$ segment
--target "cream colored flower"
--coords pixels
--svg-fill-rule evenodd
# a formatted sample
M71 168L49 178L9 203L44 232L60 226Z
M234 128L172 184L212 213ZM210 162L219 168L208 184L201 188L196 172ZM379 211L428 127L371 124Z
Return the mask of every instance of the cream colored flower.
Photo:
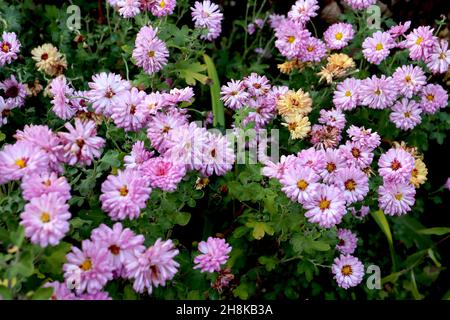
M416 157L415 162L415 168L413 169L410 181L414 186L416 188L417 188L422 184L426 182L427 178L428 171L426 166L422 159Z
M49 43L47 43L35 48L31 51L33 60L37 61L36 62L36 66L40 72L41 71L50 76L56 76L62 74L67 67L67 62L64 56L60 53L56 47Z
M312 100L309 95L309 93L305 92L300 88L297 92L290 90L284 94L280 96L277 102L277 107L279 114L283 116L294 115L299 114L304 116L310 113L312 109Z
M309 121L308 117L304 116L300 114L296 114L292 115L289 115L283 118L287 122L282 124L287 127L289 129L291 136L292 139L303 139L308 136L309 133L311 129L311 124Z
M25 84L25 88L29 96L36 96L43 90L43 86L40 83L38 79L34 79L36 80L32 83L29 83Z

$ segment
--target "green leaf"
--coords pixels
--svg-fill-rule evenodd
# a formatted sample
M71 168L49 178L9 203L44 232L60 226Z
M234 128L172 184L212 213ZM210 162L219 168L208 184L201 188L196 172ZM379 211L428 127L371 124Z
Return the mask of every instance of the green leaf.
M437 235L441 236L450 233L450 227L433 227L435 228L431 228L419 230L418 229L417 233L427 235Z
M0 142L4 140L6 137L6 135L2 132L0 130Z
M136 293L133 289L131 285L126 285L124 289L123 299L126 300L136 300L138 299L138 295Z
M53 288L51 287L46 288L42 287L35 291L32 297L32 300L47 300L52 296L53 292Z
M11 291L9 289L2 285L0 285L0 300L12 300L13 297Z
M216 68L213 61L208 55L204 54L203 56L207 69L208 76L211 80L209 84L210 88L212 108L213 114L213 123L215 127L219 126L220 127L225 127L224 106L220 98L220 82L218 77Z
M181 226L184 226L188 224L190 220L191 216L192 215L188 212L177 212L173 214L172 217L173 222Z
M321 241L311 241L307 244L309 245L311 249L318 251L326 251L330 250L330 246L328 243Z
M371 214L374 219L382 231L385 235L387 239L393 267L393 270L396 270L396 258L393 244L393 240L392 235L389 224L383 211L381 210L377 210L379 211L371 211Z
M266 270L270 272L276 268L279 262L278 258L271 256L261 256L260 258L259 256L258 262L265 266Z
M42 262L40 265L39 270L44 273L50 273L48 274L58 275L61 273L61 269L66 259L66 255L71 249L72 245L66 242L62 242L55 247L46 249L44 254L42 258Z
M188 85L195 85L197 80L203 84L206 84L208 77L201 73L207 69L206 65L200 64L199 62L185 61L180 61L175 66L175 71L179 73L180 77L184 78Z

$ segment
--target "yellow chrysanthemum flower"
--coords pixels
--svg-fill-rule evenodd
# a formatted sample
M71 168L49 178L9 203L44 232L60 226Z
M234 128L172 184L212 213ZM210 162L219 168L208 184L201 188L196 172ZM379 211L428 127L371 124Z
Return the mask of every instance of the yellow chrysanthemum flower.
M304 116L300 114L296 114L292 115L288 115L283 119L287 122L282 124L287 127L289 129L291 136L292 139L303 139L307 136L311 129L311 124L309 121L308 117Z
M277 108L280 115L285 116L299 114L304 116L310 113L312 109L312 99L310 98L309 93L305 92L300 88L297 92L290 90L284 94L280 96L277 102Z
M47 43L35 48L31 51L33 60L37 61L36 62L36 66L38 70L43 72L50 76L56 76L62 74L67 67L67 62L64 56L60 53L56 47L49 43Z
M281 64L278 64L277 66L281 73L286 74L290 74L292 71L297 70L303 70L305 66L305 64L296 59L293 60L287 61Z
M428 171L426 166L424 162L420 158L416 158L415 161L415 168L413 169L410 181L414 186L416 188L417 188L422 184L426 182L427 178Z
M327 83L331 83L334 78L340 78L346 76L350 70L355 68L355 63L353 59L347 55L342 53L337 54L331 54L327 59L327 65L321 69L321 70L318 74L320 77L320 81L326 80Z

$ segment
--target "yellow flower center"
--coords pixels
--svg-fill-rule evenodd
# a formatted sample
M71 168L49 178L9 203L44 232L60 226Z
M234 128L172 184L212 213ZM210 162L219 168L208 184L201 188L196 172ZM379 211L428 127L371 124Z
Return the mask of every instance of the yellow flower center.
M155 56L155 51L152 50L148 52L148 57L149 57L151 58Z
M17 160L16 159L15 164L21 169L22 169L26 167L26 159L22 158Z
M329 173L333 172L336 168L336 165L333 163L328 163L326 167L326 169Z
M302 179L303 180L299 180L297 183L297 187L301 190L304 191L308 186L309 185L306 181Z
M295 37L293 36L289 36L287 40L289 43L293 43L295 41Z
M350 265L346 265L342 267L341 271L344 276L349 276L353 273L352 268Z
M378 43L375 48L377 51L383 50L384 47L383 46L381 43Z
M123 197L127 196L128 194L128 190L126 185L125 185L123 186L119 189L120 196L121 195Z
M405 77L405 81L408 83L412 81L410 80L412 80L410 75L408 75Z
M401 168L401 163L396 159L394 159L391 164L391 169L395 171Z
M326 199L322 199L319 204L319 208L323 211L329 208L330 206L331 201L330 203L330 201Z
M380 89L376 89L378 90L374 91L375 94L379 96L380 94L381 96L381 90Z
M411 174L413 178L417 178L418 174L418 169L416 168L414 168Z
M416 45L421 45L422 41L423 43L423 38L422 37L418 37L416 41Z
M430 94L429 93L426 97L428 101L433 101L434 99L434 95Z
M335 34L335 39L337 40L341 40L343 38L343 34L340 32L339 32Z
M166 3L164 0L160 2L160 8L165 8L166 7Z
M401 199L402 201L403 195L402 193L401 193L399 193L395 195L396 200L400 201Z
M348 180L344 183L345 187L347 190L351 191L355 190L357 184L356 183L353 179L350 179Z
M47 223L50 222L50 214L47 212L42 212L40 219L43 223Z
M411 113L409 112L405 112L404 115L405 118L410 118L411 117Z
M351 97L352 96L351 92L347 90L345 93L346 98L347 97Z
M308 52L312 52L314 49L314 47L312 46L308 46L307 49Z
M87 271L91 269L92 267L92 262L90 258L87 258L80 266L80 267L83 271Z
M446 59L446 55L444 52L440 53L439 58L439 59L443 60Z
M360 150L356 148L352 148L351 151L351 152L353 156L353 157L358 158L360 157Z
M1 48L4 53L8 53L10 49L10 47L8 43L3 43L2 48Z
M43 185L47 187L50 187L51 185L51 180L48 179L48 180L42 182Z

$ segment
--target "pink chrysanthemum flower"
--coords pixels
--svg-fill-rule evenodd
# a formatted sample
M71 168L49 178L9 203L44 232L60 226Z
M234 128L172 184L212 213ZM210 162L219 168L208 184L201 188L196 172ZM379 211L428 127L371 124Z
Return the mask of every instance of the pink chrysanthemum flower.
M388 30L389 33L393 39L397 38L397 37L405 35L405 33L409 30L411 23L411 21L407 21L404 23L399 23L399 24L392 27Z
M102 194L100 196L100 200L102 203L102 209L114 220L124 220L125 218L134 219L138 217L141 209L145 208L146 204L151 192L151 189L148 185L149 182L141 175L141 173L134 170L119 170L117 175L109 175L103 183L101 187Z
M341 195L342 191L337 187L319 184L316 188L309 201L305 202L303 205L306 210L305 217L307 217L309 222L315 223L324 228L330 228L340 223L346 212L345 201Z
M291 159L296 159L296 157L292 155L286 156L282 155L279 162L275 163L267 159L263 161L265 166L261 169L261 174L270 178L274 178L280 180L289 166L290 162L291 164Z
M339 143L342 137L341 134L341 130L335 127L329 125L325 125L315 124L312 128L310 134L311 142L316 149L335 148Z
M136 292L141 293L145 290L150 294L152 293L153 287L165 286L166 282L174 277L178 270L179 264L174 259L179 253L171 240L161 241L161 239L157 239L153 246L142 252L137 252L129 257L126 262L126 268L127 276L134 279L133 287Z
M221 13L218 5L208 0L205 0L201 3L196 1L193 8L191 6L191 11L192 18L194 22L195 28L200 29L206 29L208 34L202 34L201 39L212 41L217 38L220 34L222 29L221 24L223 18L223 14Z
M370 207L366 206L361 206L360 210L357 211L354 207L348 208L352 215L356 218L360 220L361 220L366 216L367 216L370 211Z
M421 26L415 29L414 29L406 36L406 40L404 42L404 47L409 49L409 57L413 60L421 60L426 61L429 56L437 44L437 40L433 33L434 29L430 28L430 26Z
M438 42L438 43L430 54L427 61L427 65L430 70L435 74L440 73L445 73L449 70L450 60L450 51L448 48L448 40L442 40Z
M102 291L97 291L99 292L91 293L85 293L77 296L77 300L93 300L97 301L104 300L112 300L112 298L110 297L108 292Z
M117 6L119 10L119 13L122 17L127 18L131 18L135 16L140 13L140 1L138 0L121 0L117 1Z
M371 37L367 37L363 42L362 45L364 57L371 63L378 65L387 57L388 57L390 53L390 49L395 48L395 43L388 32L376 31Z
M51 130L45 125L25 125L24 130L17 130L14 137L18 141L25 141L34 145L39 148L48 155L50 168L55 171L61 173L63 170L62 166L60 162L61 156L60 147L60 140L58 136Z
M374 156L370 149L357 142L353 142L347 141L346 144L339 147L339 151L341 155L346 161L348 166L354 166L360 168L361 170L366 168L370 166L372 162Z
M142 67L147 74L151 74L155 73L159 71L167 64L167 60L169 56L169 52L167 48L165 43L157 37L157 29L154 29L150 26L143 26L140 30L136 38L135 47L133 51L132 56L136 61L137 66Z
M48 288L53 288L53 292L49 300L77 300L77 298L74 293L70 290L66 284L58 281L54 281L52 282L48 282L43 285L43 287Z
M13 32L8 33L4 31L0 40L0 67L2 67L6 64L9 64L18 57L17 54L19 53L21 45L20 41L17 39L17 35Z
M338 130L342 130L345 126L346 122L345 115L339 110L335 109L327 110L323 109L321 110L320 111L320 116L318 120L319 123L334 127L338 129Z
M424 87L420 93L421 99L420 105L424 113L431 114L436 113L439 109L444 108L448 105L448 93L441 85L437 84L429 84Z
M176 190L178 184L183 178L186 174L186 166L181 163L177 163L162 157L157 157L149 160L144 163L141 168L141 173L145 178L149 180L152 188L159 188L165 191L171 192Z
M327 52L326 46L324 42L316 37L310 37L305 40L304 46L302 46L297 57L300 61L305 62L319 62L326 56Z
M328 148L322 151L324 155L325 161L325 167L320 171L320 175L325 183L332 183L334 180L337 172L342 168L346 168L347 164L345 160L337 149Z
M311 35L308 30L304 29L302 25L293 21L288 18L281 23L275 31L275 35L277 39L275 42L275 46L277 47L281 54L289 59L292 59L299 55L300 51L308 39Z
M303 25L304 25L314 17L317 16L317 12L319 8L317 0L297 0L288 13L288 18Z
M142 251L145 249L144 245L144 236L140 235L136 235L133 231L128 228L124 228L120 222L114 224L112 228L102 224L91 232L91 237L92 241L101 248L107 248L110 261L114 273L119 276L124 274L124 265L130 255L134 254L134 251Z
M356 235L349 230L347 229L338 229L337 231L337 235L339 239L339 241L337 245L336 244L336 248L340 253L345 254L353 254L357 246L357 243L358 239Z
M364 266L357 258L350 255L342 255L335 259L332 267L332 271L335 279L339 287L346 289L357 286L358 284L362 282L364 275Z
M113 278L113 266L109 258L109 253L108 249L103 247L96 243L89 240L84 240L82 243L82 250L73 246L71 252L66 255L66 262L63 266L64 276L66 285L72 288L74 288L77 294L81 294L85 292L90 293L95 293L101 290L107 282Z
M308 167L303 167L294 165L292 166L287 166L279 182L283 185L282 190L292 201L296 201L303 204L311 199L318 184L320 177L314 170Z
M66 198L60 197L58 193L52 193L48 194L44 194L39 197L31 199L29 203L25 205L24 211L20 216L21 220L20 224L24 227L26 236L30 239L32 243L37 244L42 247L53 246L57 245L69 230L70 226L68 220L72 217L69 211L69 206L66 202Z
M366 9L372 5L374 5L375 4L377 0L344 0L345 3L355 10L362 10Z
M343 193L341 193L344 198L348 204L363 200L367 194L369 190L369 181L368 177L364 172L357 168L353 167L347 168L342 168L336 171L335 177L333 180L334 185L341 189Z
M166 113L162 112L158 112L155 116L150 117L147 127L147 136L150 141L152 145L158 152L162 153L165 149L165 143L170 132L175 129L183 126L188 123L187 115L178 109L174 109Z
M352 141L356 143L363 148L370 150L373 150L379 146L381 142L381 137L375 132L372 133L372 129L366 129L363 127L359 127L352 125L346 131Z
M144 146L144 142L142 141L138 141L133 144L132 150L130 154L125 156L124 158L125 166L127 169L135 169L140 170L141 166L148 160L153 156L153 152L149 152Z
M171 89L169 93L165 93L163 96L165 101L164 105L171 106L175 106L180 103L183 102L191 102L193 99L195 94L194 93L193 88L188 86L188 87L183 88L181 89L177 88Z
M264 96L268 93L271 88L271 86L269 81L266 76L261 76L256 73L251 73L250 75L243 78L243 84L247 89L249 94L256 97L260 96Z
M354 28L353 28L352 24L346 23L335 23L329 27L324 33L324 39L328 48L331 49L338 50L343 48L347 46L349 42L353 39L355 32Z
M195 264L194 269L200 269L201 272L208 272L210 273L215 272L219 272L221 269L221 265L226 263L228 259L228 254L231 252L232 248L224 239L208 237L207 241L202 241L198 244L198 248L201 254L195 257L194 262Z
M400 183L386 183L380 186L378 190L379 198L379 206L384 212L386 214L393 216L398 215L396 216L402 215L410 211L415 202L415 198L416 190L413 185L408 182L404 182Z
M147 95L142 99L136 107L135 114L138 119L142 120L143 123L147 123L150 119L152 115L154 115L165 106L171 104L164 96L164 95L158 92L154 92Z
M146 116L142 114L137 112L137 106L142 103L146 96L145 92L133 87L130 91L126 91L123 96L121 102L113 107L111 117L114 121L117 127L126 129L124 131L137 131L141 129L145 124Z
M421 67L417 66L409 65L405 65L397 68L393 75L393 79L396 84L397 82L398 89L402 95L403 95L407 98L411 98L415 94L419 92L424 85L426 85L426 77Z
M336 90L333 97L333 102L335 106L338 110L346 111L351 110L357 107L360 102L359 93L359 88L362 80L356 79L351 77L346 79L342 82L337 85Z
M74 91L67 83L67 81L64 75L62 75L52 80L50 84L50 92L53 97L51 102L53 106L52 111L59 117L64 120L72 118L75 114L77 110L75 106L72 105L70 97L74 96Z
M298 165L312 168L316 173L318 173L324 168L326 164L325 161L325 157L321 150L316 150L315 148L311 147L311 148L300 151L297 155L297 160Z
M26 96L27 96L27 92L25 86L17 81L14 75L11 75L11 77L6 79L0 83L0 87L4 92L3 98L5 102L11 109L17 107L21 107L24 105Z
M379 169L378 169L380 176L382 176L385 181L396 183L407 181L411 178L411 174L415 166L414 157L408 152L401 148L391 148L385 153L380 156L378 163Z
M152 1L150 9L151 13L155 16L160 17L172 14L176 5L176 0L155 0L153 1Z
M39 197L45 194L56 193L58 197L68 201L71 197L70 191L71 189L69 184L64 176L60 177L55 173L43 172L31 174L24 177L21 184L22 194L24 199L29 201L33 198Z
M420 107L420 105L413 100L409 100L404 97L401 101L397 101L392 107L392 111L393 111L390 115L390 120L394 123L397 128L404 130L409 130L413 128L421 122L421 116L422 110Z
M232 80L221 87L221 99L226 106L234 110L239 109L245 104L249 96L249 94L244 90L245 88L241 80L235 81L237 80Z
M97 135L96 125L94 121L86 121L84 122L77 118L75 121L75 127L66 122L65 127L69 132L58 132L62 144L61 148L64 154L63 155L65 162L71 165L79 164L83 166L91 164L94 158L99 158L101 154L101 150L105 144L105 140Z
M202 159L201 163L197 168L204 176L210 176L213 174L220 176L231 170L233 165L235 161L235 157L234 150L230 142L227 137L220 134L214 134L207 132L207 139L205 145L203 146Z
M269 15L269 24L270 28L275 29L277 29L281 24L285 19L286 21L286 17L287 16L283 15L273 13Z
M384 109L391 106L397 98L398 94L397 84L395 82L391 77L387 77L383 74L379 79L375 74L370 78L368 78L361 81L360 92L361 104L373 109Z
M90 91L88 91L87 95L92 103L92 106L96 113L102 114L108 117L111 115L113 107L121 103L124 97L124 94L131 89L131 85L127 80L123 80L121 76L113 73L107 73L103 72L93 76L92 79L93 82L89 82Z
M449 190L450 190L450 176L448 179L447 177L446 183L444 185L445 188Z
M2 151L0 151L0 181L3 183L13 180L18 180L27 175L34 174L32 173L47 172L49 169L49 160L48 155L37 147L25 141L19 141L12 145L11 144L5 145Z
M203 148L207 140L207 132L205 128L200 128L193 122L188 125L176 128L170 131L165 142L166 149L163 156L177 163L185 164L188 170L191 170L201 168L203 155Z
M3 98L3 97L0 96L0 127L1 127L6 124L7 124L7 117L10 115L11 111L12 108L8 105L6 103Z

